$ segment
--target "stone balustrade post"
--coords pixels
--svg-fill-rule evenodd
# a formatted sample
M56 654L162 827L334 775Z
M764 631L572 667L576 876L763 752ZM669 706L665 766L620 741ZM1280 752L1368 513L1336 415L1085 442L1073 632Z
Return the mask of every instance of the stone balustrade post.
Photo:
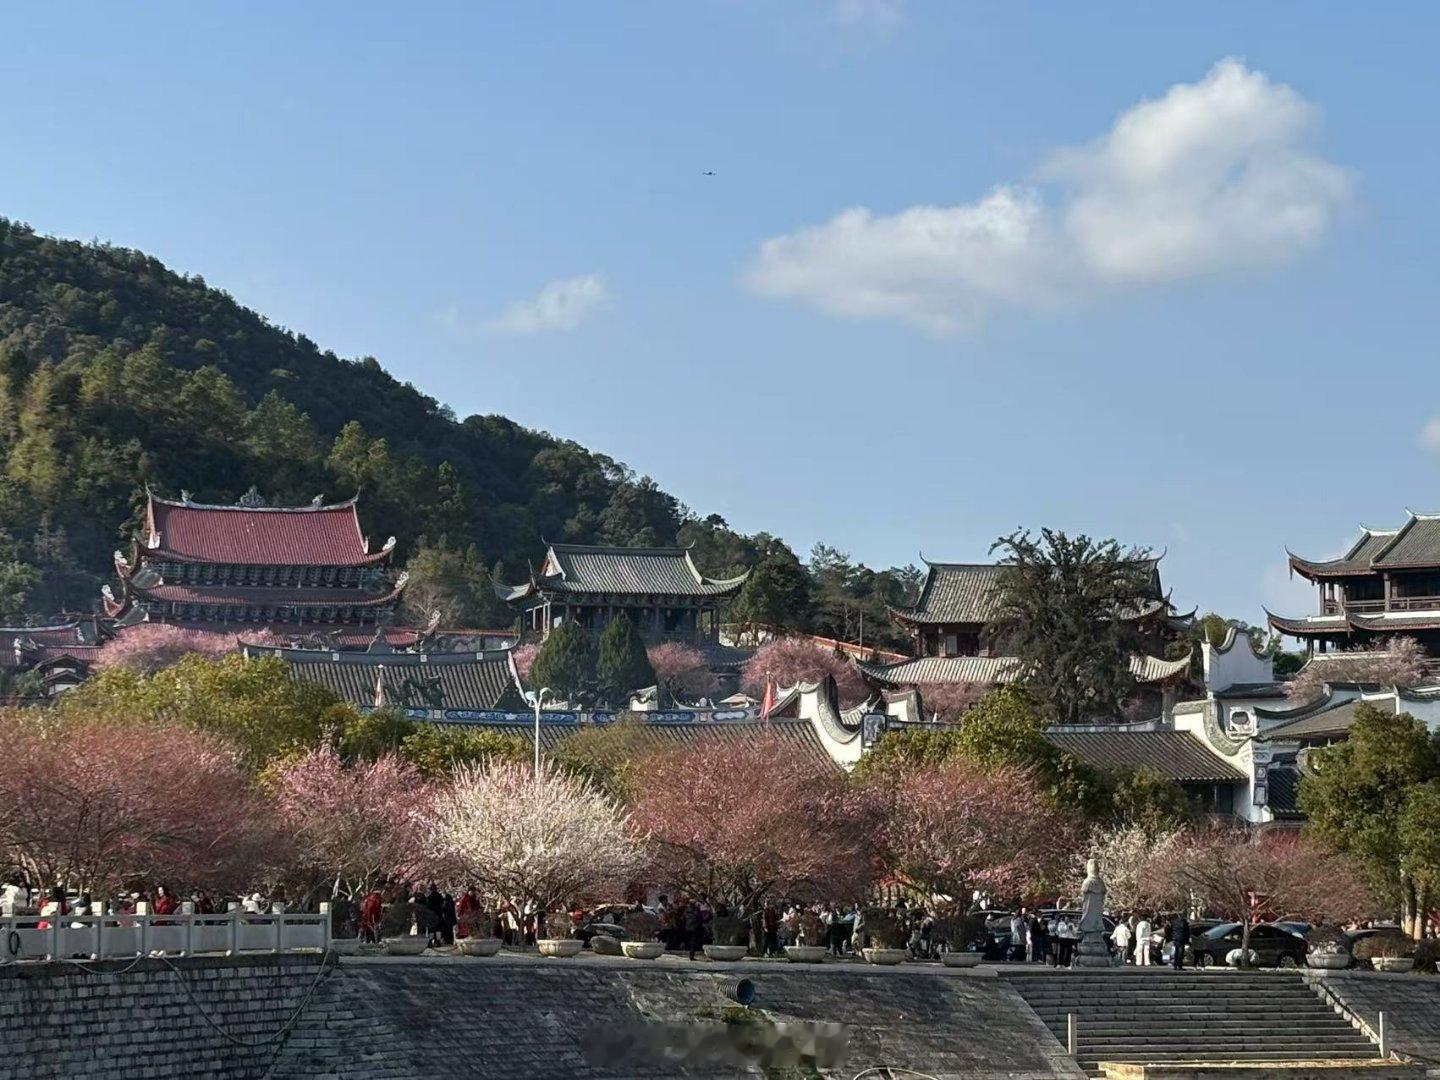
M184 946L184 955L188 957L194 953L195 922L195 905L193 901L184 901L179 908L185 925Z

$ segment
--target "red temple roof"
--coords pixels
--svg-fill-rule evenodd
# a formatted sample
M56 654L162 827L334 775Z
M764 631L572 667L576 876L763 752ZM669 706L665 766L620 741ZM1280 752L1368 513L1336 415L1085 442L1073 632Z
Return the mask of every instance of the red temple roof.
M287 565L354 566L381 561L389 555L390 545L372 554L361 530L354 498L338 504L301 507L220 506L164 500L151 495L147 512L147 532L141 554L187 562L206 562L248 565Z

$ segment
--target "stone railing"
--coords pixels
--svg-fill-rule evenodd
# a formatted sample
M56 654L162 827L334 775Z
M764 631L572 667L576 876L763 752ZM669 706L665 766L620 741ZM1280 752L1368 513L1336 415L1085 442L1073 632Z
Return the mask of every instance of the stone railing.
M330 940L330 914L326 904L319 913L260 914L236 910L217 914L192 914L22 915L0 918L0 963L29 960L115 960L155 955L178 956L266 954L328 951Z

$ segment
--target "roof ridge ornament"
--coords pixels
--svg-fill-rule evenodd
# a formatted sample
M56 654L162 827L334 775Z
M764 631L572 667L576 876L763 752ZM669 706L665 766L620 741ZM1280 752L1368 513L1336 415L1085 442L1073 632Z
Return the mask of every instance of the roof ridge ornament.
M248 509L258 509L268 507L269 503L259 491L257 486L252 484L246 492L237 500L236 505Z

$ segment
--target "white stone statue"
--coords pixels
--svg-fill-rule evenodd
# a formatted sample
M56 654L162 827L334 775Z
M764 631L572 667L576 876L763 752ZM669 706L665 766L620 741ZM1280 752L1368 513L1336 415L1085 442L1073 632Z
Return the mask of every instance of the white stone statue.
M1099 876L1096 859L1090 857L1086 864L1086 877L1081 890L1082 909L1080 927L1082 934L1093 932L1104 934L1105 928L1103 916L1106 891L1105 885Z

